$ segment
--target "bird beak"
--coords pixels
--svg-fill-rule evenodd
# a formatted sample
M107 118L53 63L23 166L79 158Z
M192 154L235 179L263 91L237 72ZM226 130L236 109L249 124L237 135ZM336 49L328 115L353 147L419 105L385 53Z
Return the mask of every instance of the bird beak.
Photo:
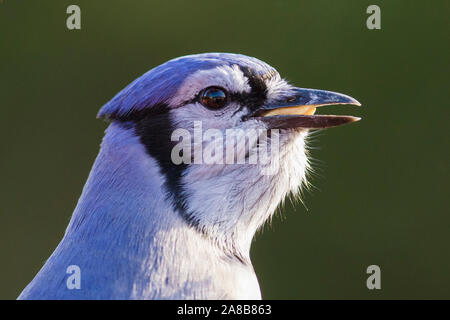
M330 91L299 88L295 88L294 93L289 99L278 104L272 105L264 105L253 113L251 118L257 119L266 123L269 128L287 129L300 128L316 129L333 127L357 121L359 121L361 118L350 116L326 115L314 115L317 107L331 105L346 104L360 106L361 104L355 99L346 95Z

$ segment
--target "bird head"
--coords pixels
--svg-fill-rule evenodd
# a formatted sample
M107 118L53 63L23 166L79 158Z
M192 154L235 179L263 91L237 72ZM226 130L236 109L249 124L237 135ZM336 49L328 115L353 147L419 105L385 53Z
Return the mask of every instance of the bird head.
M131 130L145 147L146 153L158 163L160 174L164 177L167 200L189 225L222 242L236 243L244 251L248 248L255 232L273 213L280 202L290 193L296 193L306 180L308 161L305 140L309 130L332 127L360 120L350 116L315 115L316 108L325 105L345 104L360 105L356 100L346 95L323 90L306 89L293 86L283 79L274 68L255 58L237 54L219 53L210 53L186 56L171 60L149 71L137 79L120 92L100 110L98 117L120 124L121 130ZM264 161L257 157L263 150L267 153ZM251 155L256 155L256 161L250 162Z

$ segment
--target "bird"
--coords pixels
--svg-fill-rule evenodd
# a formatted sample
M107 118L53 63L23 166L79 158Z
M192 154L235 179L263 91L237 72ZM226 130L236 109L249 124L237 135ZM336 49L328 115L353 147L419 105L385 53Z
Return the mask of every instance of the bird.
M312 130L329 128L358 121L359 117L314 114L319 106L344 104L361 106L357 100L347 95L330 91L296 87L280 76L276 69L259 59L242 54L228 53L202 53L177 57L151 69L125 87L99 110L97 117L108 123L98 154L62 239L36 275L21 293L17 299L137 299L232 299L257 300L262 298L259 282L250 258L250 249L255 232L271 218L279 205L290 195L296 196L305 185L311 169L307 144L308 135ZM225 144L211 137L192 143L192 137L198 133L199 123L203 133L211 129L217 136L233 129L245 133L250 130L258 131L256 140L247 140L245 147L237 148L237 143L246 139L239 134L224 148L236 148L236 154L228 159L232 163L217 161L211 164L193 157L213 145L217 147ZM268 132L265 137L270 152L269 159L278 158L278 167L272 172L264 172L264 164L246 162L250 155L261 151L264 139L259 139L259 132ZM79 271L79 285L75 287L69 285L71 265ZM177 129L180 133L191 135L191 139L173 138ZM240 155L244 162L234 161Z

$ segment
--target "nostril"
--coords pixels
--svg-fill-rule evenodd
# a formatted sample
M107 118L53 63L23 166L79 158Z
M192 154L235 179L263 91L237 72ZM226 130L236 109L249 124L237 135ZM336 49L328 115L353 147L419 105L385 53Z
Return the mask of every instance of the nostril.
M296 97L292 96L294 97L288 97L286 100L288 103L293 102L298 98Z

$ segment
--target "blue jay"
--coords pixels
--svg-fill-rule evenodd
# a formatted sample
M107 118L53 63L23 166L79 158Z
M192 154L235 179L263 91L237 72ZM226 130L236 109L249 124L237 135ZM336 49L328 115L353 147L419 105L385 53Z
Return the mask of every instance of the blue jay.
M20 295L18 299L261 299L260 287L249 256L252 238L259 227L271 217L279 203L290 193L296 193L306 181L306 175L309 168L305 140L310 129L327 128L360 120L351 116L314 115L316 108L325 105L345 104L360 105L358 101L346 95L322 90L297 88L286 82L273 67L255 58L239 54L207 53L176 58L152 69L131 83L100 109L98 117L109 121L100 150L62 240L42 268ZM250 129L278 130L279 144L279 167L275 174L262 174L258 164L242 163L233 164L190 162L174 163L172 150L179 141L173 141L173 132L180 127L194 134L194 121L200 121L203 130ZM79 286L75 288L68 286L68 266L76 266L79 271ZM246 154L261 145L256 142L236 151ZM208 142L192 143L193 153Z

